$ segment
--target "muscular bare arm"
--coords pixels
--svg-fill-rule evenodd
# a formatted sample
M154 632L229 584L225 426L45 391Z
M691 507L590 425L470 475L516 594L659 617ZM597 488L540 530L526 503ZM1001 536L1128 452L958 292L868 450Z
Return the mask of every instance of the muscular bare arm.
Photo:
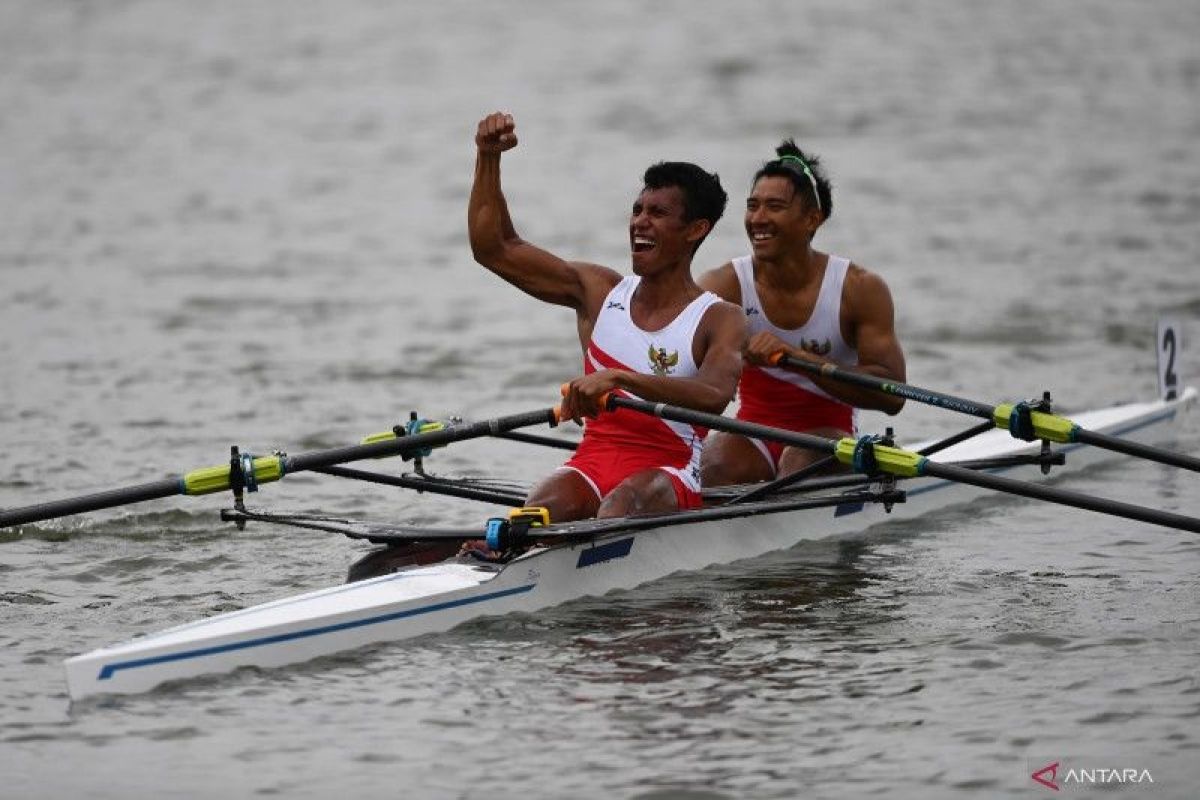
M736 306L741 306L741 288L735 271L731 261L721 266L707 271L698 277L696 282L702 289L712 292L722 299Z
M573 308L584 318L592 320L604 296L620 279L619 273L598 265L569 262L520 238L512 222L501 184L500 154L517 146L515 123L510 115L495 112L480 121L476 134L477 156L473 184L468 207L468 232L473 254L478 262L508 282L539 300Z
M603 395L615 389L623 389L647 400L681 406L716 414L722 413L733 398L742 367L742 352L746 337L744 316L740 308L728 303L715 303L706 311L696 335L694 355L699 365L697 377L685 378L642 374L623 370L605 369L576 379L568 384L563 406L564 412L578 420L580 416L595 416L599 411L598 402Z
M844 325L843 334L858 353L858 364L853 370L883 378L903 382L906 378L905 358L894 329L894 308L890 291L881 277L860 267L852 266L847 276L847 283L843 296L843 320L850 324ZM897 414L903 407L905 399L873 390L851 385L829 378L804 372L806 376L832 396L853 406ZM828 361L798 349L787 347L787 353L795 359L816 363Z

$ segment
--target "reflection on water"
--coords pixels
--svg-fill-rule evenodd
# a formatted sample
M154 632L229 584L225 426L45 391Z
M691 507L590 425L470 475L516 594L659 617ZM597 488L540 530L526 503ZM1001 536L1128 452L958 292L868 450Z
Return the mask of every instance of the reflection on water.
M846 635L879 621L886 612L878 604L868 608L859 605L861 590L884 579L861 569L856 564L866 544L851 540L798 548L741 566L710 568L701 573L672 576L635 591L576 601L523 622L522 631L571 649L575 656L566 662L561 674L590 682L609 683L666 683L698 674L719 681L779 680L801 666L821 671L821 658L799 654L797 634L807 643L832 642L848 646ZM512 620L489 620L473 623L482 634L511 633Z

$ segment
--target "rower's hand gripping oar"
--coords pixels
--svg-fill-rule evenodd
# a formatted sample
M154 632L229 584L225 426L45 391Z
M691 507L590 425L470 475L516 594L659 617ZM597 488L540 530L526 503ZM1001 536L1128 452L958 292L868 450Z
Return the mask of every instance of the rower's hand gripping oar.
M1065 417L1036 410L1025 403L1007 403L994 406L841 368L831 363L820 364L794 358L782 351L772 355L771 364L784 366L941 408L991 420L995 427L1007 430L1015 437L1027 441L1040 439L1062 444L1081 443L1199 472L1200 458L1174 452L1087 430Z
M776 441L785 444L833 454L839 462L863 473L885 473L901 477L935 477L1001 492L1019 495L1178 529L1200 533L1200 519L1093 496L1045 485L1029 483L953 465L935 462L918 453L877 443L871 437L832 439L793 432L698 411L611 394L604 399L606 409L625 408L658 417L754 438Z
M282 454L258 457L238 452L232 460L237 463L204 468L154 482L56 501L0 511L0 528L9 527L76 514L180 495L204 495L231 489L239 479L246 490L255 491L258 485L279 480L288 474L327 467L356 460L401 455L464 440L492 436L502 432L542 424L556 426L560 420L558 407L554 407L355 445L287 456Z

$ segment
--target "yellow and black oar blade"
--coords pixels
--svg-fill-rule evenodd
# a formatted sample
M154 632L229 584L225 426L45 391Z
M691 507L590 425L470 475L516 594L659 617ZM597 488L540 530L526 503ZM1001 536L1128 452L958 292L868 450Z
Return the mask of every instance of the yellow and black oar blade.
M289 456L244 457L242 473L248 486L276 481L288 474L327 467L357 460L399 455L463 440L492 436L501 432L542 424L557 425L559 419L557 406L461 425L451 426L412 435ZM0 528L8 527L178 495L202 495L231 489L232 464L192 470L185 474L149 483L66 499L0 511Z
M777 364L929 405L990 420L996 427L1008 430L1021 439L1043 439L1057 443L1080 443L1190 470L1200 472L1200 458L1087 430L1065 417L1030 409L1026 418L1017 404L991 405L842 368L832 364L819 364L794 358L779 352L772 360ZM1017 418L1027 419L1028 432L1022 437L1017 429Z
M606 409L625 408L662 418L831 454L844 464L858 471L886 473L900 477L933 477L1112 515L1200 533L1200 518L1192 517L1082 494L1044 485L1024 482L958 466L934 462L918 453L859 439L847 438L833 440L679 407L609 394L605 401Z

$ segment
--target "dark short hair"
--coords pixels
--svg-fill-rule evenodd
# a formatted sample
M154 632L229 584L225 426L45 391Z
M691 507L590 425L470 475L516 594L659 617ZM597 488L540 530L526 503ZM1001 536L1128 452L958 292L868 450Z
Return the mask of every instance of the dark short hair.
M645 189L679 188L683 195L685 222L691 222L698 219L708 220L711 231L723 214L728 198L717 173L709 173L693 163L683 162L659 162L649 167L644 174L643 180ZM694 245L693 254L701 245L707 234Z
M821 167L821 162L818 156L806 154L796 144L792 138L783 141L776 149L776 159L765 162L754 177L755 184L761 177L786 177L792 182L797 196L803 197L810 207L818 208L826 221L830 218L833 210L832 185ZM804 170L804 165L809 168L808 174Z

